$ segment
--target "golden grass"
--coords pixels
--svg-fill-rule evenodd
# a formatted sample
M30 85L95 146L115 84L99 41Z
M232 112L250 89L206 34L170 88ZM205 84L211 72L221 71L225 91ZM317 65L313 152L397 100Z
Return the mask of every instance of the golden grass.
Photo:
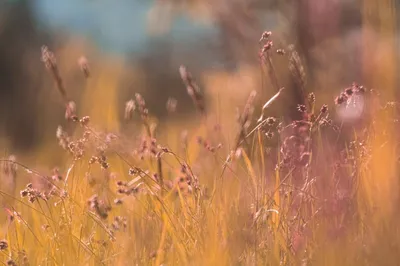
M207 116L196 114L188 121L163 122L155 135L143 129L139 115L135 113L134 132L128 136L122 136L118 113L123 111L117 99L119 83L126 73L123 63L110 60L108 65L98 66L93 78L86 80L79 113L81 118L87 114L90 118L89 124L70 121L70 136L75 143L86 131L91 134L85 137L82 157L75 151L62 157L63 163L60 167L61 181L51 179L49 187L42 181L51 175L51 169L33 165L26 166L18 160L17 188L28 191L25 181L30 180L37 191L45 193L54 188L54 194L45 199L40 195L31 203L28 199L6 189L4 182L0 188L0 197L6 206L1 218L8 219L0 235L9 246L0 246L0 261L14 265L128 265L397 265L399 258L399 232L397 207L399 202L398 163L398 140L391 113L377 111L365 126L365 134L354 128L348 141L339 140L340 131L332 138L327 129L313 121L311 126L291 126L296 130L305 129L312 142L304 147L298 160L287 163L289 145L290 137L298 137L301 133L279 131L277 123L257 127L258 112L251 117L251 108L244 116L246 100L251 91L259 86L257 80L259 69L244 68L236 75L221 73L207 73L204 79ZM393 58L395 44L393 34L394 14L383 13L392 2L386 1L376 6L373 1L365 1L365 22L368 26L369 13L376 12L382 18L380 32L382 40L377 42L378 54L365 49L365 75L371 77L371 83L390 99L394 99L396 62ZM41 162L63 152L46 145L36 153ZM249 125L235 123L234 109L238 106L243 118L248 116ZM10 178L13 174L4 170L13 165L10 161L2 160L2 178ZM106 144L108 131L119 136L100 152L98 148ZM326 111L315 109L316 121L324 121ZM263 102L276 92L261 92ZM152 106L146 106L149 110L149 121L158 122L152 115ZM233 151L237 137L241 146ZM286 108L278 97L276 101L280 107ZM266 132L274 132L274 137L266 137ZM346 147L338 151L339 142ZM317 94L317 106L322 105ZM346 156L347 161L341 161L340 156ZM118 198L123 204L114 203ZM335 110L331 102L328 108ZM187 129L186 138L181 135ZM371 41L366 33L366 42Z

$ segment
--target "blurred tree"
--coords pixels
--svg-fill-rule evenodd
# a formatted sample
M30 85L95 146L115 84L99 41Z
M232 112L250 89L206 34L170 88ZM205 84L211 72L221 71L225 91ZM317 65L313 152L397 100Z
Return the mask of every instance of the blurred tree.
M229 0L231 1L221 0L193 0L189 1L175 0L157 0L150 15L150 29L156 33L164 33L169 30L168 25L171 25L174 19L185 14L189 14L190 19L198 21L201 23L209 24L217 29L220 48L227 62L257 62L257 49L258 45L257 41L262 33L261 17L260 10L267 5L257 5L256 9L252 6L257 1Z
M258 41L263 31L265 30L264 25L268 25L268 30L272 30L277 24L277 19L275 15L279 12L284 12L288 1L276 1L272 0L268 1L253 0L249 1L237 0L194 0L190 1L170 0L157 0L155 8L160 12L169 12L169 16L157 16L172 19L186 12L191 14L191 18L206 21L216 28L218 32L217 37L219 45L218 49L219 53L223 55L224 63L231 66L235 67L240 64L248 64L257 65L259 61L258 53L260 48ZM294 81L285 82L280 85L291 87L292 91L291 96L286 99L288 103L292 108L285 109L294 109L298 103L303 103L301 93L299 93L300 88L296 87ZM289 112L287 115L292 119L298 119L298 112ZM162 25L156 16L155 20L151 21L153 25ZM294 40L284 40L290 42Z
M306 74L307 87L311 90L327 89L331 85L341 86L361 79L361 70L360 66L361 54L357 50L360 45L360 40L355 36L360 36L362 23L361 16L361 1L353 0L253 0L193 0L189 1L175 0L158 0L155 4L160 13L169 12L168 16L160 16L171 20L179 16L183 13L189 13L191 18L211 22L218 30L218 39L221 44L220 51L225 55L225 61L232 61L236 64L245 62L255 64L257 63L258 40L263 30L278 30L280 40L275 40L284 44L294 44L295 49L299 52ZM296 110L296 106L304 103L304 95L295 79L285 76L283 85L286 86L291 96L286 99L290 110ZM332 84L320 86L321 74L330 73ZM287 114L292 120L300 118L298 111L294 111ZM154 20L153 25L161 25L160 21ZM284 22L285 27L281 28L279 22ZM348 49L342 49L345 45ZM344 84L333 84L340 82ZM278 69L283 70L282 66Z
M36 93L40 86L40 80L32 74L34 68L36 73L41 72L33 67L29 59L34 57L40 65L40 45L39 40L43 40L43 35L38 32L35 26L31 9L31 2L27 0L21 0L17 1L10 1L0 2L0 41L0 134L5 134L15 149L32 147L38 137L35 125L37 110L36 97Z

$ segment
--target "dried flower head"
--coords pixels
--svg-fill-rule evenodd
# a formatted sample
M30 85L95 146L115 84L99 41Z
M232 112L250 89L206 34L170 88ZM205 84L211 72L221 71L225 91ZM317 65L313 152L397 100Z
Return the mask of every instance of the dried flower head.
M102 163L100 164L102 169L105 170L109 168L109 164L107 162L103 161L104 162L100 162Z
M65 103L68 103L68 99L66 91L64 87L63 82L58 70L56 59L54 55L49 49L47 46L42 46L41 51L42 49L42 60L44 63L46 68L50 71L57 86L57 88L61 95Z
M136 108L135 102L132 98L131 100L127 101L125 105L125 119L131 119Z
M111 225L112 230L115 231L120 231L122 226L123 231L124 230L125 230L127 226L127 219L124 217L120 216L116 216L114 219L113 223Z
M67 120L71 120L75 121L77 120L76 113L76 106L75 102L71 101L69 101L66 105L65 117Z
M52 69L56 68L57 64L56 59L53 53L54 52L51 52L47 46L42 46L41 51L42 51L42 55L41 59L44 63L47 69L51 70Z
M111 209L111 207L106 204L103 200L99 199L99 196L96 194L89 198L88 203L89 208L95 212L100 218L105 219L108 217L108 213Z
M53 174L51 178L52 178L53 181L60 181L62 180L62 176L60 174L59 168L55 167L53 170Z
M139 173L139 172L138 168L134 167L135 168L130 168L129 171L129 175L135 175Z
M122 205L123 203L122 199L117 198L117 199L114 200L114 204L117 205Z
M263 54L270 50L273 46L273 42L272 41L268 41L263 47L261 53Z
M360 85L359 87L358 85L357 92L361 94L362 94L366 92L366 90L364 86Z
M144 99L141 94L137 93L135 94L135 98L137 106L137 111L138 111L140 115L142 120L145 121L147 120L149 111L148 110L146 107L146 104Z
M4 250L8 248L8 242L5 240L0 240L0 250Z
M294 80L297 84L299 86L302 88L302 93L304 93L305 89L304 90L306 83L306 73L301 59L299 54L296 50L294 46L295 45L290 45L288 48L290 52L289 59L289 69Z
M274 135L274 133L270 131L269 131L265 133L265 135L268 139L272 139Z
M276 118L272 117L268 117L266 120L267 125L272 126L275 124L276 120Z
M257 94L257 92L255 91L251 91L251 92L244 107L242 114L239 117L239 122L242 128L246 128L247 127L254 110L254 101Z
M342 92L339 96L336 97L335 102L336 105L340 105L347 101L348 99L348 95L346 93Z
M41 199L42 199L45 201L47 201L52 194L52 193L51 189L47 194L35 188L32 187L34 186L31 183L27 184L25 189L19 192L22 198L27 197L28 197L29 202L33 203L38 200ZM48 186L51 183L47 183Z
M88 61L86 57L82 56L81 56L78 61L78 64L85 77L85 78L89 78L90 77L90 73Z
M169 113L172 113L176 111L178 101L174 98L169 97L167 101L166 108Z
M308 97L307 97L310 104L311 104L315 103L315 99L316 99L315 95L312 91L311 93L309 93Z
M90 117L89 116L86 116L82 117L79 121L82 127L83 125L83 127L87 126L90 120Z
M70 142L70 138L67 133L68 132L65 132L61 126L58 126L56 133L56 136L59 142L59 144L62 148L67 150L70 145L71 141Z
M276 53L277 51L277 54L281 55L285 55L285 53L286 53L284 49L277 49Z
M272 32L270 31L265 31L261 36L260 40L259 41L261 42L268 39L272 34Z
M328 111L328 105L325 104L321 107L320 112L324 114L325 113Z
M345 94L350 97L351 96L353 95L354 91L354 87L350 87L345 89Z
M192 98L192 100L194 103L199 112L203 114L205 113L205 109L204 98L199 87L190 73L185 66L181 65L179 69L180 75L186 87L188 95Z
M305 113L307 110L306 106L301 104L300 103L297 107L297 110L302 113Z

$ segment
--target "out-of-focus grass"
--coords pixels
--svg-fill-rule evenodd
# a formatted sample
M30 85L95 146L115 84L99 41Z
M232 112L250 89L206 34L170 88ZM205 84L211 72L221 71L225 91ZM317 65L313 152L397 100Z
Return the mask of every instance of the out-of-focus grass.
M17 188L23 191L28 179L38 191L45 193L54 188L54 194L47 201L40 198L31 203L24 197L20 197L2 183L0 194L2 201L8 207L3 212L8 218L1 235L9 247L1 247L0 258L3 262L36 265L275 265L396 265L399 258L398 193L398 142L393 117L396 113L374 112L375 102L368 106L372 115L362 129L352 128L350 139L354 142L345 142L341 151L338 146L340 131L333 133L317 124L308 133L312 140L311 147L303 147L310 158L304 163L298 162L281 169L285 153L285 141L296 134L276 130L277 124L255 130L246 137L239 149L235 152L235 139L241 129L236 121L235 108L243 115L247 98L251 91L260 88L258 68L247 68L234 75L222 73L207 73L204 80L207 103L207 118L198 114L187 121L178 121L173 113L164 121L160 121L152 136L148 136L136 112L128 134L122 134L118 113L123 112L124 106L118 105L117 88L122 76L126 74L122 64L109 60L107 65L95 65L92 78L86 80L78 109L79 118L90 115L89 125L70 122L65 127L75 141L85 132L91 132L86 139L83 157L73 161L74 155L53 146L44 145L31 160L26 159L28 166L18 159ZM381 39L375 41L378 52L368 50L370 46L366 45L364 64L366 77L390 102L394 99L396 64L392 56L395 52L393 34L394 15L380 12L388 12L387 3L374 6L374 1L365 1L365 22L369 26L370 12L379 14ZM51 168L42 167L44 160L52 161L54 156L59 156L61 181L50 179L52 184L48 188L42 181L52 175ZM262 103L274 94L271 90L260 92L255 104ZM3 178L14 178L12 172L4 170L14 165L9 161L3 161ZM323 103L317 94L314 115L325 114L319 109ZM111 137L103 132L115 133L118 138L102 148ZM101 149L105 150L107 166L101 167ZM285 104L277 98L274 109L285 108ZM250 130L256 126L257 112L250 120ZM151 114L152 106L148 106L150 124L158 122ZM328 102L332 116L336 106ZM128 188L134 188L128 196L124 194ZM275 133L271 138L264 135L271 131ZM88 163L96 155L96 163ZM113 203L115 199L120 199L122 204ZM129 184L117 186L118 181ZM366 43L371 42L366 33ZM110 205L112 210L102 210ZM60 57L67 59L68 54Z

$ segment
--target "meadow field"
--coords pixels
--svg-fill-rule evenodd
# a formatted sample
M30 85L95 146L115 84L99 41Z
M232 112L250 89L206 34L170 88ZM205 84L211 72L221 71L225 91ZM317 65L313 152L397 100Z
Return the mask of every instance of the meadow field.
M399 163L400 159L398 80L398 52L396 6L391 0L376 2L364 0L361 26L357 41L357 55L338 56L339 52L350 48L340 38L308 51L308 58L295 43L289 44L281 27L267 28L246 46L257 58L257 64L240 64L234 73L214 68L200 72L190 58L176 65L158 64L155 55L154 74L161 73L155 92L143 89L152 79L144 80L141 65L129 66L112 57L103 56L83 39L66 39L56 50L44 43L37 50L36 60L45 74L40 76L42 91L27 97L38 104L40 111L32 110L31 120L38 129L38 144L29 149L14 149L6 135L1 135L0 183L0 262L6 265L307 265L400 265ZM19 123L19 109L26 108L16 100L6 112ZM165 72L155 72L166 67L179 82L172 88ZM27 65L32 76L40 70ZM321 61L310 65L311 54ZM356 62L352 69L345 69L349 61ZM350 83L344 78L353 74L354 78ZM27 129L21 136L33 134Z

